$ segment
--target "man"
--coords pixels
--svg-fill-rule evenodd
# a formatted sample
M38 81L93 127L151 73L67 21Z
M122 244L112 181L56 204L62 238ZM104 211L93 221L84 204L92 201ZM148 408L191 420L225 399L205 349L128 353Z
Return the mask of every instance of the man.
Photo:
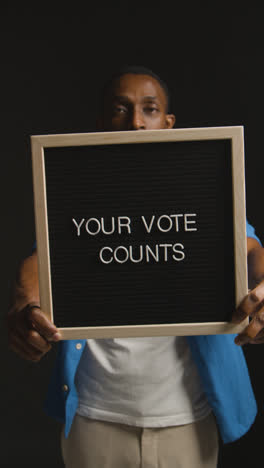
M47 411L65 424L62 440L63 457L67 468L100 467L159 467L212 468L217 466L218 440L216 420L224 442L235 440L244 434L253 422L256 414L256 406L241 348L235 345L233 335L221 336L168 337L65 341L60 343L56 366L46 404ZM169 129L174 126L175 116L169 113L169 95L165 84L148 69L131 67L119 72L106 85L103 97L102 115L98 121L98 129L106 131L127 130ZM39 307L37 259L35 252L21 264L13 305L9 313L9 335L10 347L22 357L34 361L39 361L44 354L50 350L53 342L60 341L61 337L54 324L50 323ZM252 227L247 224L247 237L250 292L234 314L234 321L239 322L249 315L253 318L249 325L235 340L239 345L249 342L256 343L264 341L264 281L264 250L260 245Z

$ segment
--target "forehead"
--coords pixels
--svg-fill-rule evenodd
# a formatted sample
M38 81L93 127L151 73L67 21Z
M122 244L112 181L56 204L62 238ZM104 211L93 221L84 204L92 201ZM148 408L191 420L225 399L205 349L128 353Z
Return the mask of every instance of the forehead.
M115 80L112 85L110 89L109 97L113 99L118 96L126 97L132 100L138 99L142 99L145 97L150 96L154 97L166 106L167 100L166 94L159 82L151 76L147 75L140 75L129 73L130 74L125 74Z

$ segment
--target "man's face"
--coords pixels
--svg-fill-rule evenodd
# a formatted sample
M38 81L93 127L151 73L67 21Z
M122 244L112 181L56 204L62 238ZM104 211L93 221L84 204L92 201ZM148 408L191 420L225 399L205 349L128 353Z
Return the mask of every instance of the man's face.
M175 116L171 114L167 114L167 100L165 92L157 80L147 75L125 74L115 81L106 97L104 105L104 112L102 126L105 131L145 130L164 129L173 127L175 120Z

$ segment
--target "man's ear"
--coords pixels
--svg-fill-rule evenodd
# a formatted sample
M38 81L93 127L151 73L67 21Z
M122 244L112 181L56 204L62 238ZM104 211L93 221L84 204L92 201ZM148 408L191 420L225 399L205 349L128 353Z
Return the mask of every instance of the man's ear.
M176 118L174 114L167 114L165 119L166 121L166 128L170 129L173 128L174 124L175 124Z

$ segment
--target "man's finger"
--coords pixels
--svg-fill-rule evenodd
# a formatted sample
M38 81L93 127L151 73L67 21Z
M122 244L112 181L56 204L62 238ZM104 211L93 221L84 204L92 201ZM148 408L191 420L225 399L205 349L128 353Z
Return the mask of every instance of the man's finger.
M33 306L27 306L22 311L15 315L9 317L9 335L10 339L14 334L24 340L24 342L33 341L37 348L43 349L44 342L53 341L57 341L61 338L60 334L57 335L58 331L54 324L53 324L46 318L44 314L40 309ZM32 336L32 330L35 330L39 338L34 333ZM49 328L49 334L45 330ZM45 332L46 332L46 337L44 336ZM41 325L44 323L44 327Z
M239 345L242 345L251 342L251 340L255 338L262 331L264 327L264 307L262 307L254 316L247 327L235 338L235 343Z
M36 331L43 337L48 341L58 341L62 338L61 335L55 325L51 322L50 321L39 308L31 307L28 312L27 318L31 323Z
M250 339L249 342L251 344L257 344L264 343L264 330L262 329L255 337Z
M13 330L13 332L9 334L9 341L11 345L14 341L18 345L26 352L30 352L35 351L38 353L44 353L48 352L51 348L51 344L41 336L39 334L36 330L31 329L21 332L18 328L17 330Z
M45 339L35 330L29 330L28 335L27 341L28 343L39 351L42 352L48 352L51 348L51 344Z
M260 310L261 310L263 306L264 290L264 285L262 284L256 288L249 293L242 301L237 308L232 317L232 323L239 323L249 316L252 317Z
M9 342L9 348L16 353L21 357L27 360L38 362L43 355L44 354L42 351L38 350L29 344L23 341L19 336L13 335L12 336Z

